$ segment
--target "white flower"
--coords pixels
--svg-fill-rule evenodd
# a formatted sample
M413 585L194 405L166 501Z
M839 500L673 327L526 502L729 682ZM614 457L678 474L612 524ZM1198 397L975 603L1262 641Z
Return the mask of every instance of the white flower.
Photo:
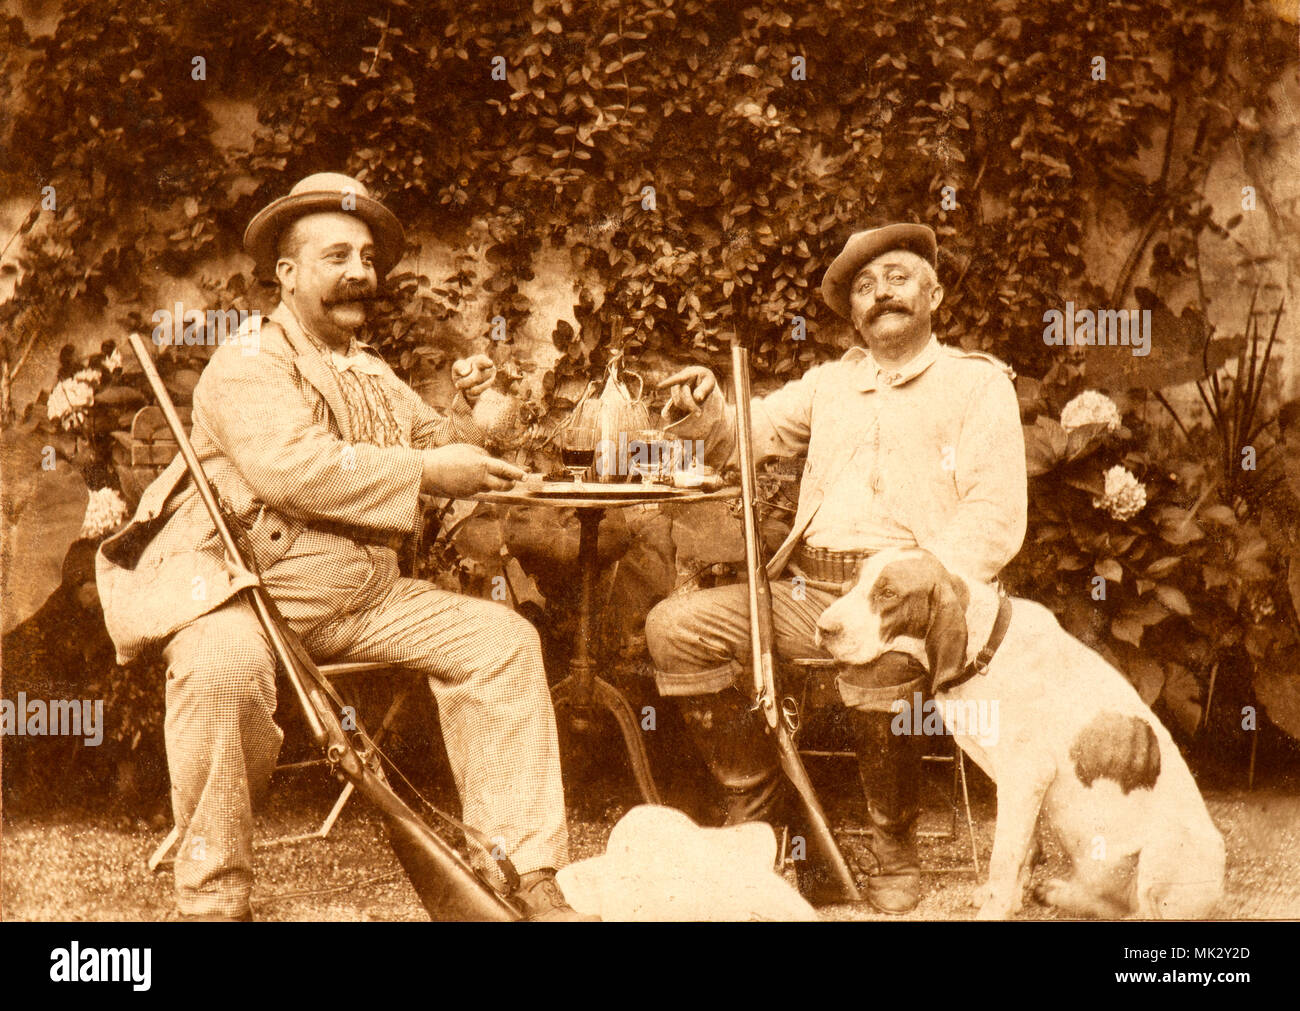
M128 515L127 504L116 490L107 487L91 491L79 538L97 539L115 530L124 523Z
M1137 515L1145 506L1147 502L1146 488L1129 470L1118 465L1108 469L1105 475L1104 493L1100 499L1096 498L1092 500L1094 507L1107 510L1115 520L1126 521Z
M51 391L47 404L47 415L50 419L59 421L64 429L68 429L84 421L85 409L94 404L94 388L75 378L69 378L57 383Z
M124 366L123 358L120 350L116 348L104 359L104 366L107 370L112 371L121 370Z
M78 371L73 378L81 382L92 385L97 383L103 378L99 370L88 368Z
M1080 394L1067 403L1061 412L1060 421L1062 427L1068 431L1092 424L1104 424L1109 432L1117 431L1121 426L1121 417L1117 405L1108 397L1100 392L1089 390Z

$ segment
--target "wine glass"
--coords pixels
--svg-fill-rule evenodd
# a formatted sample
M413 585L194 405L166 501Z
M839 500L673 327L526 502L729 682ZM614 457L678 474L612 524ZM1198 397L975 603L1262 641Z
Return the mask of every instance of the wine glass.
M670 482L673 464L671 443L665 440L663 431L658 429L649 429L628 433L628 466L629 476L639 475L643 484Z
M562 464L571 476L575 484L581 484L586 473L594 463L597 437L597 432L594 428L569 427L558 433Z

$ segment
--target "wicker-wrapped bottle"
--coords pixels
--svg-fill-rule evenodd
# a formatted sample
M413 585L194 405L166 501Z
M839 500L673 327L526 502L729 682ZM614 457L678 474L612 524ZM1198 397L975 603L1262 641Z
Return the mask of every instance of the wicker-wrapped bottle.
M596 384L592 384L575 410L571 425L593 429L597 434L597 445L594 469L596 480L602 483L627 481L628 447L629 434L651 428L650 412L642 397L644 386L642 378L631 370L621 369L622 350L614 352L607 366L604 385L599 396L590 396ZM634 396L624 377L635 379L638 385Z

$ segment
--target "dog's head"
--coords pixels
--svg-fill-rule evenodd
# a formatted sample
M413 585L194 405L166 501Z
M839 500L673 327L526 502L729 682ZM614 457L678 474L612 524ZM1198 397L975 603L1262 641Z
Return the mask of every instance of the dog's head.
M873 554L861 567L855 586L846 594L826 609L818 620L817 643L841 663L856 665L869 663L891 648L892 641L904 636L923 640L934 691L940 691L964 666L967 647L966 609L970 595L964 581L950 573L931 552L918 549L890 549Z

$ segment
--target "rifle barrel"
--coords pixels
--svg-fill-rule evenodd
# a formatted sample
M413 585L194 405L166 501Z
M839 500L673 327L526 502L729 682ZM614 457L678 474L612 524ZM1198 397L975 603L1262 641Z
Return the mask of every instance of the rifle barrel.
M775 667L771 621L770 588L761 556L757 518L756 466L753 453L748 350L738 343L732 343L733 382L736 400L738 449L740 468L749 604L751 616L750 627L755 700L769 727L776 728L779 718L775 696Z
M732 345L733 379L736 399L738 451L740 466L749 597L752 658L756 702L774 736L779 760L784 773L795 789L803 806L810 841L821 854L829 873L845 900L861 901L852 872L839 848L792 737L778 710L775 675L775 637L769 576L761 557L756 505L757 491L752 432L748 351L737 342Z

